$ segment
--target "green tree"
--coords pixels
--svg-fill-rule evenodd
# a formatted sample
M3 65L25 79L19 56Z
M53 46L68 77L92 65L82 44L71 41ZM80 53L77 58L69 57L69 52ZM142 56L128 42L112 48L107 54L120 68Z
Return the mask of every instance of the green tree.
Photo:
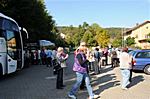
M105 28L105 29L108 33L109 34L111 39L121 38L122 34L122 28L115 28L111 27L113 28Z
M89 31L87 30L84 34L82 38L82 42L83 41L87 43L87 45L92 46L96 46L96 41L93 34Z
M55 26L55 22L52 18L52 16L48 13L44 4L44 0L1 0L0 3L1 7L0 8L0 12L1 12L11 17L17 21L19 25L19 26L24 27L28 30L29 34L29 39L32 41L36 41L40 39L54 40L53 38L55 37L52 37L57 35L53 33L50 31L54 31L56 29Z
M66 43L70 45L71 44L73 46L77 46L75 47L79 46L80 42L81 41L83 36L89 25L85 22L84 21L83 25L79 25L79 27L75 27L71 26L67 27L62 27L62 30L61 28L59 32L66 34L66 36L65 41L68 42Z
M82 28L85 29L87 29L89 26L90 25L86 22L83 22Z
M110 37L107 32L108 31L102 30L104 29L99 29L98 31L97 29L96 35L97 33L96 38L97 43L98 41L99 46L104 47L108 46L108 44L110 41Z
M115 47L120 47L122 44L122 39L114 39L112 43L112 46Z
M58 29L60 33L64 33L66 36L65 40L67 43L68 44L76 47L79 46L79 45L81 41L85 41L89 46L93 46L102 45L102 47L103 47L107 46L110 40L110 35L109 37L108 31L107 31L101 27L96 23L95 23L90 26L88 23L84 22L83 24L78 26L79 27L68 26L70 27L61 27Z
M128 47L129 46L136 44L135 43L135 39L136 38L132 37L129 36L125 41Z
M67 44L67 45L71 46L69 45L74 46L75 46L79 40L80 39L79 36L79 29L76 27L71 26L67 27L68 26L64 27L59 27L58 31L59 29L59 33L62 33L66 35L65 40ZM74 40L74 38L75 38L75 39Z
M66 43L64 39L60 37L59 33L56 37L55 42L56 46L58 46L65 47L66 45Z

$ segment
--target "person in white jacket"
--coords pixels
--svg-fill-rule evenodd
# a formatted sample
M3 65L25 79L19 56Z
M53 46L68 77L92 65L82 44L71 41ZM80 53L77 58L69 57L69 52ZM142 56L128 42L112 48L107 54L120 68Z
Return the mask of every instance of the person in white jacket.
M128 49L129 48L123 48L123 51L120 55L120 68L122 76L122 88L123 90L127 90L127 85L131 83L129 81L130 75L130 71L132 68L132 63L131 65L132 60L132 56L127 53Z

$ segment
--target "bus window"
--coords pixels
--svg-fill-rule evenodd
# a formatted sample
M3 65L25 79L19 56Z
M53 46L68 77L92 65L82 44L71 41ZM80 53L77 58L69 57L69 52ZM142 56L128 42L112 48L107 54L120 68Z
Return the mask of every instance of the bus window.
M4 19L3 22L3 29L6 30L15 31L19 31L19 30L16 24L13 22L6 19Z
M8 53L11 58L16 59L16 50L17 52L16 47L16 39L13 31L10 31L6 30L6 33L7 37L6 35L7 41L7 46L8 48L7 49Z

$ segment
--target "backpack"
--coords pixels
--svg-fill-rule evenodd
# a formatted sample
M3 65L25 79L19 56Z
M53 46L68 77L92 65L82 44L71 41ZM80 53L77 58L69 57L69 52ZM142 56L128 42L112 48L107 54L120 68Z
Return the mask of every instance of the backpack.
M97 50L94 54L94 57L98 59L100 59L100 54Z

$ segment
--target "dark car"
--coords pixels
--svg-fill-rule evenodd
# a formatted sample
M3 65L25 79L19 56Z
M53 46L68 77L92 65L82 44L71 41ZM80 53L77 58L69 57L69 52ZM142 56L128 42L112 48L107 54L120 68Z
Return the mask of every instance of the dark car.
M132 64L133 66L133 70L143 70L146 74L150 74L150 50L135 50L128 53L133 56Z

